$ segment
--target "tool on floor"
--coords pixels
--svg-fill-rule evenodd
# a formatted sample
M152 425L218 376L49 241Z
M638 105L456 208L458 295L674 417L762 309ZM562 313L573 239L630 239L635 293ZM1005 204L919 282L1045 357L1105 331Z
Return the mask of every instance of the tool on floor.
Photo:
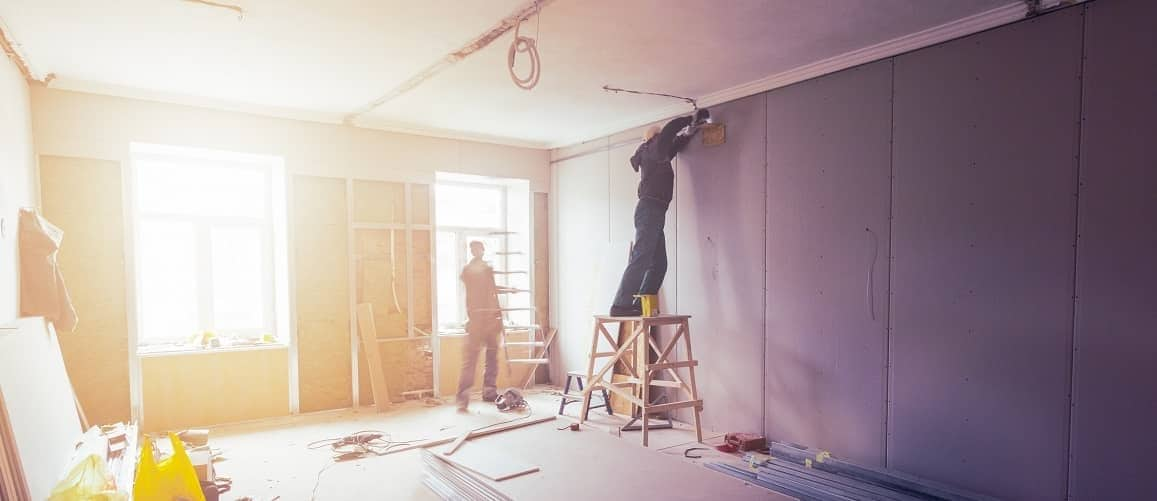
M699 447L692 447L684 450L684 457L697 459L704 457L700 454L690 454L694 451L701 451L699 450L707 451L711 448Z
M497 408L501 411L508 411L525 408L528 405L521 391L515 388L508 388L499 395L495 402Z
M766 449L767 445L765 437L761 435L751 433L733 432L725 434L724 440L726 444L733 446L738 451L744 452L751 451L756 451Z

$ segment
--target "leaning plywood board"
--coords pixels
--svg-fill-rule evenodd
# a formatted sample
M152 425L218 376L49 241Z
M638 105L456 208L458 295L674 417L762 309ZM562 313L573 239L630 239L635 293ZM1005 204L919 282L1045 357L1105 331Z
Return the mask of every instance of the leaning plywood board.
M383 412L390 404L389 393L384 375L377 343L377 337L372 304L362 303L357 306L358 329L362 347L367 356L367 364L370 371L370 378L375 406L378 412Z
M702 499L753 500L792 499L683 461L588 428L580 432L558 431L553 423L546 423L470 439L452 459L458 459L470 450L501 451L502 455L539 468L537 472L495 482L478 476L478 480L516 500L543 499L546 493L551 500L633 499L696 500Z
M0 329L0 390L4 395L10 425L32 499L45 499L63 473L82 432L71 385L66 372L55 332L41 317L19 319L14 329Z

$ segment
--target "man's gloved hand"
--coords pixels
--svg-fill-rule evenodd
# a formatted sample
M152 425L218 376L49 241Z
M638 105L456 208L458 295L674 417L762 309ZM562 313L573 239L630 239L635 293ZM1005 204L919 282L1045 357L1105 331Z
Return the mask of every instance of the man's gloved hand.
M702 109L698 109L692 118L692 123L685 127L677 133L677 136L684 137L691 136L698 132L699 128L704 124L709 123L710 117L709 109L703 108Z

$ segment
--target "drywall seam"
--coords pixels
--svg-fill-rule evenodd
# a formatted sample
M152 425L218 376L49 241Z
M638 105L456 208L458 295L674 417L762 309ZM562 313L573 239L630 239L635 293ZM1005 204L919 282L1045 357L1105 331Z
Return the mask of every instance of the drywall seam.
M768 322L767 308L769 301L767 253L768 253L769 228L768 224L769 194L768 188L769 184L768 123L768 117L769 111L767 94L762 95L764 111L762 122L764 129L762 136L763 140L763 168L764 178L762 183L763 221L763 236L761 242L762 247L761 256L763 256L762 271L763 296L762 301L762 324L764 328L764 334L762 337L760 395L761 402L760 409L760 425L762 434L767 437L767 343L766 327Z
M1074 150L1076 182L1073 195L1075 199L1073 234L1073 251L1072 310L1072 329L1069 341L1069 405L1068 441L1065 445L1066 458L1065 473L1065 500L1072 499L1076 480L1073 474L1074 462L1073 448L1075 436L1077 415L1075 411L1077 403L1076 399L1077 395L1076 378L1077 367L1078 305L1079 278L1081 214L1082 165L1084 161L1082 154L1085 94L1084 78L1087 55L1087 28L1088 10L1087 6L1082 6L1081 19L1081 58L1077 77L1079 86L1076 123L1077 130Z
M1018 1L1003 6L870 46L851 51L823 60L807 64L757 80L705 95L696 99L701 107L708 107L775 89L867 63L909 52L973 34L1023 19L1028 14L1028 7L1024 2ZM686 106L682 104L669 106L655 111L637 115L580 135L573 140L553 143L550 148L558 148L576 144L590 138L604 136L682 114L687 112Z
M887 258L888 274L888 280L886 288L886 311L884 344L885 363L883 368L885 385L883 455L885 468L890 466L888 453L890 440L891 388L892 383L891 364L892 304L893 250L894 229L893 218L895 178L894 167L895 112L894 106L895 100L895 57L890 61L890 114L889 121L891 125L889 133L889 181L888 226L889 233Z
M347 273L348 281L347 288L348 294L347 298L350 317L349 327L350 331L351 379L351 395L353 408L360 408L359 351L359 344L357 314L356 308L357 300L357 285L355 249L356 243L353 226L354 200L354 182L352 178L345 178L346 194L346 213L345 217L347 245Z

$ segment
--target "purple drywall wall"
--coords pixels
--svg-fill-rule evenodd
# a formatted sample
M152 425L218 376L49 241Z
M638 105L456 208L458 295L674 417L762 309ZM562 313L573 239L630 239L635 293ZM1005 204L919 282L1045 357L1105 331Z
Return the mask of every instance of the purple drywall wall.
M1157 306L1157 101L1157 29L1157 3L1147 0L1103 0L1089 4L1086 23L1080 210L1078 249L1075 386L1070 495L1079 500L1140 499L1157 493L1154 457L1157 450Z
M773 91L767 95L768 192L766 259L767 318L766 327L765 431L771 438L823 448L851 460L872 465L884 464L886 343L888 266L892 61L886 60ZM869 273L873 274L871 298L867 290ZM868 308L874 300L874 313Z
M1082 9L1070 9L895 58L894 91L892 319L888 466L1011 499L1057 500L1065 496L1072 316L1076 174Z
M705 148L697 138L677 157L677 222L678 274L669 278L677 281L679 312L692 315L691 325L693 354L700 364L696 371L700 395L704 402L703 422L705 428L718 431L759 431L762 426L762 392L764 301L763 279L764 271L765 96L759 95L711 108L712 117L726 125L727 139L724 145Z

